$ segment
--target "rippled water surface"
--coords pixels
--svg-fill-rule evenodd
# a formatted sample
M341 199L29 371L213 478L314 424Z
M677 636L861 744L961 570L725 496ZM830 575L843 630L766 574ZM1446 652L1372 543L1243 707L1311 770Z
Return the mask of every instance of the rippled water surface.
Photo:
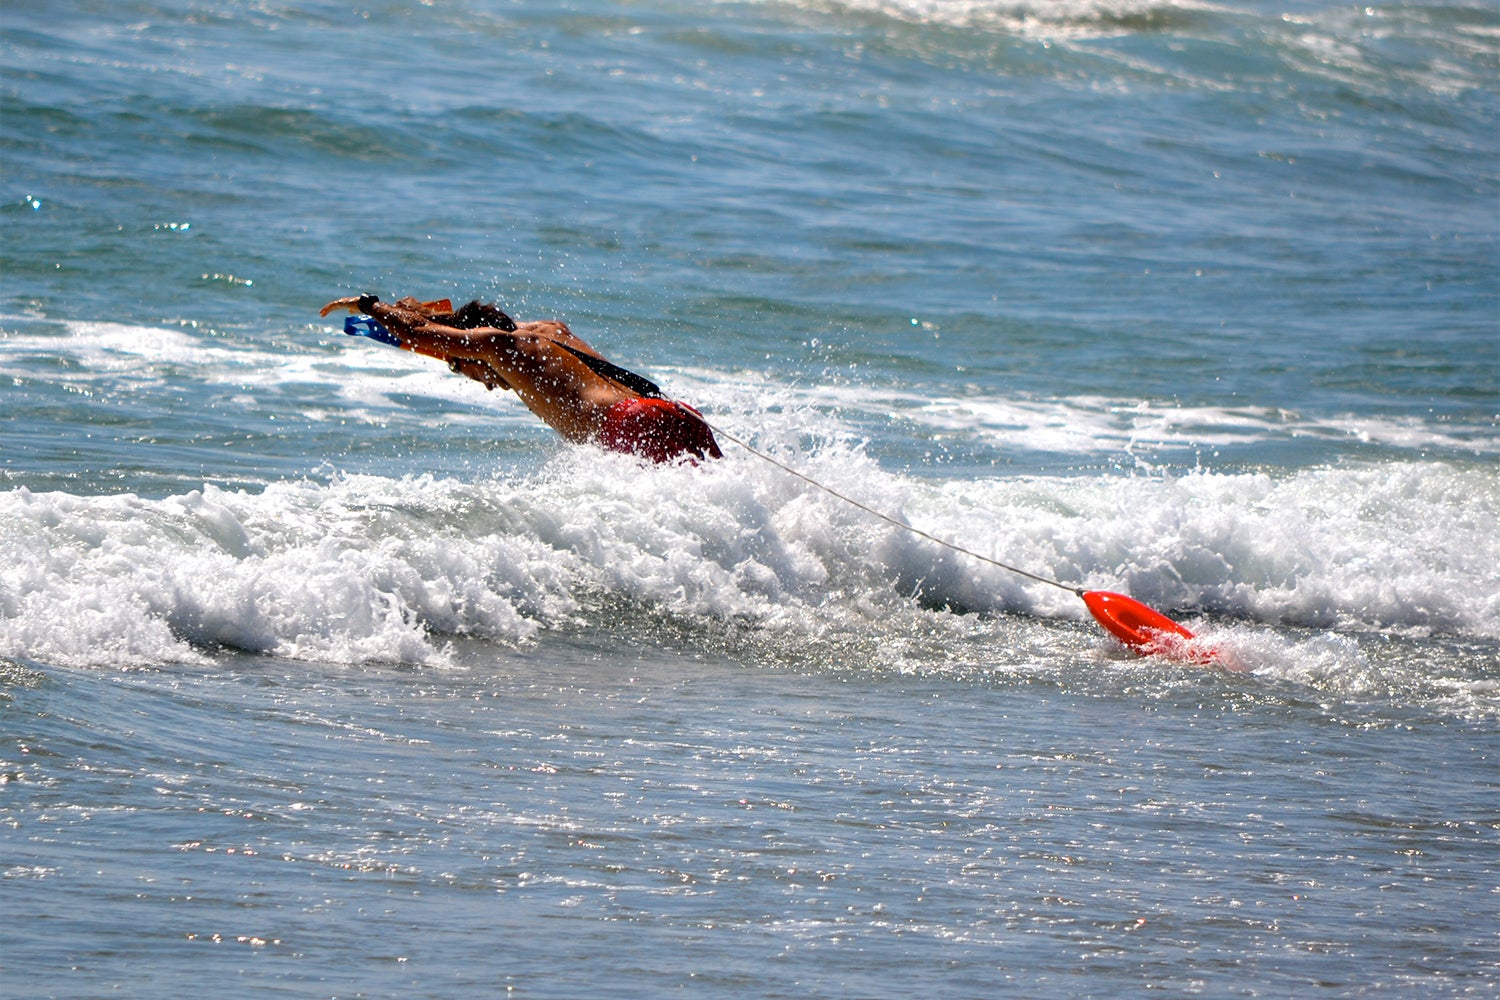
M0 995L168 995L215 984L265 996L911 996L1484 996L1499 990L1500 516L1500 20L1492 5L953 0L302 4L165 2L6 4L0 38ZM517 404L422 359L343 336L318 306L361 292L497 299L521 318L555 318L704 411L730 442L723 462L662 468L560 442ZM1134 657L1103 636L1075 595L941 546L933 537L1072 587L1125 591L1192 627L1232 670ZM785 472L766 456L921 531L907 531Z

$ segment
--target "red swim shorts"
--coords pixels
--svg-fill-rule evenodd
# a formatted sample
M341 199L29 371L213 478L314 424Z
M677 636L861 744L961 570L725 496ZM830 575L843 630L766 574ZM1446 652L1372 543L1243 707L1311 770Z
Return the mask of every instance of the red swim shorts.
M684 404L657 398L634 397L617 402L607 412L598 436L599 443L607 449L639 456L654 462L666 462L688 455L719 458L722 454L707 424L697 415L697 411Z

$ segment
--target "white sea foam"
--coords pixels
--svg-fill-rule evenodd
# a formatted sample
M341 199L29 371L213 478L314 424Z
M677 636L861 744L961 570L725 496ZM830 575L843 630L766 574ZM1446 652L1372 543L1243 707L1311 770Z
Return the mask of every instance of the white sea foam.
M1291 73L1326 78L1360 91L1383 91L1394 81L1445 96L1486 89L1491 83L1484 69L1500 52L1500 35L1488 24L1473 25L1435 14L1424 5L1337 5L1288 10L1284 7L1217 3L1206 0L797 0L803 8L887 17L896 22L997 33L1048 46L1088 47L1093 54L1135 74L1169 76L1200 89L1223 90L1228 86L1219 74L1196 73L1162 59L1109 46L1108 40L1158 32L1203 39L1213 44L1244 46L1247 37L1265 45L1261 51L1277 61L1267 66L1267 75ZM1427 60L1393 59L1389 53L1393 39L1408 44L1418 42L1440 55ZM1491 7L1469 0L1441 12L1469 10L1485 19L1493 13Z
M70 368L50 375L59 382L74 383L124 376L135 382L162 381L166 376L165 368L181 366L187 358L195 368L232 366L246 358L247 350L215 345L186 330L105 322L80 321L68 324L65 333L6 330L4 337L4 350L0 352L0 374L16 377L36 376L29 362L36 357L68 358Z
M446 636L465 635L522 644L603 600L704 620L747 622L796 642L840 630L900 640L904 613L931 606L1081 620L1085 612L1074 596L965 557L872 517L743 453L707 467L640 469L628 458L583 449L565 452L538 477L467 484L448 480L363 477L273 485L258 493L205 489L160 500L13 491L0 496L0 655L84 664L122 664L190 660L214 645L320 659L444 663ZM979 553L1071 584L1124 591L1161 608L1199 608L1243 621L1417 636L1500 637L1500 545L1492 528L1500 516L1500 486L1493 472L1414 463L1346 470L1310 470L1286 478L1198 473L1180 478L1023 478L931 484L883 473L859 453L834 446L802 459L804 468L828 485Z
M907 415L913 421L951 432L980 435L999 445L1068 454L1175 449L1209 449L1257 442L1309 438L1377 444L1416 451L1435 449L1480 456L1500 454L1500 424L1459 425L1404 418L1343 414L1315 417L1278 408L1192 406L1154 401L1089 397L1038 400L942 399L928 401Z
M905 422L932 435L984 444L1009 452L1026 451L1070 458L1127 456L1142 460L1163 451L1211 455L1215 449L1309 439L1335 445L1357 443L1408 451L1416 458L1435 453L1472 457L1500 456L1500 419L1472 422L1347 413L1307 414L1276 407L1191 405L1151 399L1086 396L1060 398L936 397L885 389L875 395L860 386L806 385L778 388L777 399L783 410L833 412L853 420L863 417ZM696 398L712 398L730 412L752 409L753 383L706 372L681 372Z
M1138 29L1139 24L1185 12L1219 10L1222 6L1196 0L1030 0L839 0L835 3L819 2L816 6L879 14L903 21L959 27L1009 31L1018 34L1043 38L1087 38L1125 34Z

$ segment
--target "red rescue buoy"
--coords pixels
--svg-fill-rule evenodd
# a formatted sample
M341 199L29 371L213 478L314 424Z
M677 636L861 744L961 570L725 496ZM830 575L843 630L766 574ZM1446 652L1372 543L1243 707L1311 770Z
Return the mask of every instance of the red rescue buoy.
M1129 648L1142 655L1169 654L1185 655L1178 649L1181 640L1194 640L1194 634L1183 626L1151 608L1125 595L1113 592L1091 591L1080 595L1094 618L1108 631ZM1202 663L1212 662L1215 658L1213 650L1188 652L1184 657Z

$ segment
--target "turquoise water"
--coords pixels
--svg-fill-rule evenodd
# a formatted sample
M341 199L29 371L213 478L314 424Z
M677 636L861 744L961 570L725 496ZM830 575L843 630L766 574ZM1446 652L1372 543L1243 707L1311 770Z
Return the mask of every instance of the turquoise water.
M1480 995L1497 990L1500 697L1500 20L1491 4L852 1L769 3L8 3L0 19L0 815L0 994L153 996L219 980L251 995L826 996ZM421 359L345 336L316 310L334 296L495 298L520 318L556 318L770 457L938 537L1070 585L1125 591L1183 620L1245 669L1235 673L1134 658L1103 637L1074 595L961 556L855 509L736 446L718 464L660 469L560 441L516 403Z

